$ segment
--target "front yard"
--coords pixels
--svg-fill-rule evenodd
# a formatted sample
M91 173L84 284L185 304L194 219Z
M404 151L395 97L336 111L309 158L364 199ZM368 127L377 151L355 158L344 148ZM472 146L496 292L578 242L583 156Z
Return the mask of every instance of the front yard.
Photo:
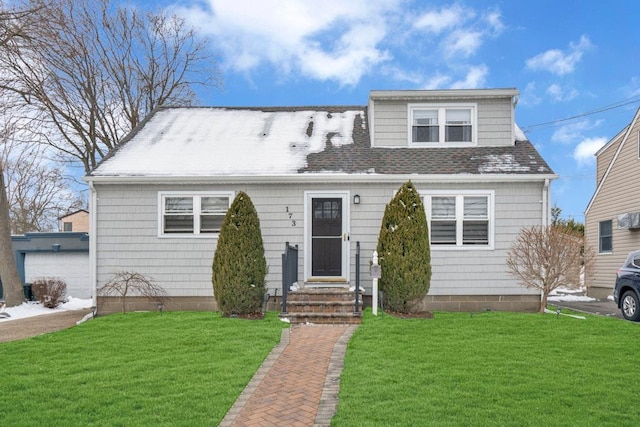
M586 320L550 315L486 312L477 314L436 313L434 319L403 320L387 316L377 318L368 313L350 341L341 383L338 413L332 421L334 426L406 426L410 425L467 426L501 425L516 426L636 426L640 417L637 395L640 378L640 325L616 319L588 316Z
M488 312L480 313L435 313L434 319L397 319L387 315L375 317L369 311L349 344L341 383L339 408L332 424L336 426L421 425L504 425L613 426L636 425L640 415L636 397L640 372L640 325L616 319L587 316L587 320L551 315ZM0 344L0 362L2 366L0 410L0 425L218 425L270 350L279 342L282 327L289 327L270 312L265 322L221 318L217 313L168 313L161 316L157 313L134 313L101 317L68 330L21 341Z
M154 313L132 313L100 317L70 329L21 341L0 344L0 425L23 426L139 425L210 426L219 423L270 351L280 340L282 328L289 326L279 321L275 313L270 313L264 322L220 318L219 314L208 312L168 312L161 315Z

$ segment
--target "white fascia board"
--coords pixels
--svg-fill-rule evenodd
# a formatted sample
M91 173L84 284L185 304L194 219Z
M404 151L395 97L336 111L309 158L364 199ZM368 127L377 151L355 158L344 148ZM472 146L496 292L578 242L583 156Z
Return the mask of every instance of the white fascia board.
M350 183L403 182L410 180L415 183L424 182L445 182L449 183L486 182L531 182L558 179L558 174L445 174L433 175L411 174L369 174L307 173L305 174L262 176L251 175L243 176L112 176L87 176L82 179L87 182L97 184L151 184L155 183L174 184L182 183L197 184L225 183L230 184L263 183L324 183L329 182Z
M425 99L444 99L467 98L475 98L477 99L515 97L519 95L519 91L514 88L506 88L504 89L463 89L441 90L375 90L370 92L370 99L379 100L402 100Z

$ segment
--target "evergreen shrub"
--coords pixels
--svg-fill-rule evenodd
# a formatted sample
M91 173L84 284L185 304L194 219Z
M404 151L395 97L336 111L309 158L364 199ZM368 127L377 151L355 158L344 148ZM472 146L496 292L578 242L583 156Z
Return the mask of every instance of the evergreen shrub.
M263 242L258 215L254 206L248 195L240 191L236 196L224 219L220 232L216 249L213 260L212 275L214 293L221 315L228 317L233 315L246 316L254 315L261 312L265 290L265 278L268 270L266 262Z
M391 201L386 206L379 235L377 249L382 276L379 282L379 289L383 292L384 298L383 303L386 310L402 313L408 313L414 310L415 306L422 301L429 291L431 276L430 247L427 221L424 206L419 195L411 181L407 181L399 190Z

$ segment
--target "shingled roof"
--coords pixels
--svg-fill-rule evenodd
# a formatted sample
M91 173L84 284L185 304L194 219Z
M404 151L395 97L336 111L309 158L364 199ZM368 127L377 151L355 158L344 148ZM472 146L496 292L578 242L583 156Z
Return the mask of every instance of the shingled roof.
M332 172L355 173L399 174L552 174L552 170L529 141L516 141L514 146L480 147L407 148L370 147L368 128L362 125L362 116L356 116L354 125L353 144L337 146L328 144L322 152L312 153L307 156L307 166L298 172Z
M485 147L396 148L371 147L366 117L367 107L284 107L250 108L193 107L162 108L149 117L113 152L99 164L89 177L165 176L169 177L264 176L336 173L394 175L412 174L431 175L466 174L553 174L552 170L529 141L517 141L513 146Z

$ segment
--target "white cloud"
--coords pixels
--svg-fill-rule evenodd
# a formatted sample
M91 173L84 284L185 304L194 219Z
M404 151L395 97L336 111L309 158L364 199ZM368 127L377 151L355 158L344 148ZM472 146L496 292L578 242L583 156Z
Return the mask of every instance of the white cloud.
M547 89L546 93L551 96L554 101L559 102L569 101L573 99L578 96L578 91L573 88L563 88L557 84L551 84Z
M518 105L529 106L533 106L537 105L541 103L542 99L541 97L537 95L537 90L535 82L529 82L521 93L519 98Z
M387 20L389 16L399 13L398 7L399 1L369 0L356 0L348 2L337 0L326 0L322 2L265 0L257 2L249 0L208 0L199 6L174 8L175 11L200 28L201 32L214 38L214 43L223 53L225 67L242 72L252 72L267 64L286 74L301 71L308 77L321 80L334 80L343 85L353 85L375 66L391 58L390 54L378 45L387 35L388 27Z
M459 81L455 82L451 85L451 88L455 89L478 88L483 87L485 83L487 74L488 74L488 69L486 65L482 64L482 65L471 67L468 72L464 80Z
M424 30L431 33L438 34L442 33L444 30L457 27L475 16L475 13L470 9L464 8L459 4L455 4L450 7L444 7L439 10L427 12L419 16L413 24L414 28Z
M410 5L404 0L328 0L321 2L302 0L260 0L201 0L188 6L175 6L172 11L184 17L203 34L211 38L222 59L222 66L226 71L244 74L249 82L260 73L275 74L279 80L294 78L336 82L340 85L356 86L364 76L378 73L396 81L409 82L417 86L440 87L453 84L457 87L481 87L489 74L487 66L470 67L462 62L477 53L487 40L498 36L505 28L500 11L496 8L484 10L474 9L459 2L449 6L433 9L419 3ZM419 57L420 61L409 61L410 67L401 69L404 56ZM438 64L440 70L434 70L431 64ZM397 48L399 53L390 53Z
M505 26L502 21L502 17L499 10L492 10L483 17L495 34L500 34L504 30Z
M431 90L436 89L440 89L448 86L451 81L451 77L440 73L437 73L426 80L426 82L422 85L422 89Z
M630 84L625 87L626 91L628 92L628 96L631 97L640 96L640 78L639 76L635 76L631 78L631 80Z
M449 57L456 57L459 55L466 57L473 55L479 48L482 44L482 33L477 31L461 30L457 30L450 34L443 43L443 49Z
M578 43L571 42L568 49L565 51L558 49L554 49L548 50L533 57L526 60L526 67L533 70L544 70L560 76L573 72L576 66L580 61L584 53L592 46L590 40L586 35L582 35Z
M578 122L573 123L562 126L555 131L551 137L551 140L555 142L567 143L571 143L585 138L584 133L592 130L600 126L603 122L601 119L594 122L587 120L583 120Z
M578 166L584 166L591 165L595 163L595 154L600 148L606 144L607 139L603 137L598 137L596 138L588 138L582 141L578 144L574 150L573 154L573 158L578 162Z

